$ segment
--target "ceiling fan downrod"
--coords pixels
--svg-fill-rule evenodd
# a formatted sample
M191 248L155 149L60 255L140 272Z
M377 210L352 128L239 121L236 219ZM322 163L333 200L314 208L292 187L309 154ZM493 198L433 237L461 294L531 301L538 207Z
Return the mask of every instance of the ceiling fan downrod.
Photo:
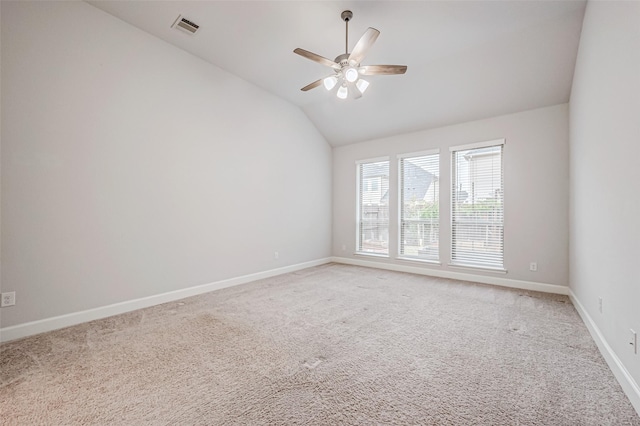
M346 29L345 34L346 34L345 39L345 54L348 54L348 25L353 16L353 14L350 10L346 10L342 12L341 17L343 21L345 21L346 25Z

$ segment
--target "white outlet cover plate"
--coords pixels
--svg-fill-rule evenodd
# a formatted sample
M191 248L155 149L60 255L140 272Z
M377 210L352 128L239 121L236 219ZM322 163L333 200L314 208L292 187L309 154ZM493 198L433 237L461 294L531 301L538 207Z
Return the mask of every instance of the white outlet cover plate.
M0 307L4 307L13 306L15 305L15 292L7 292L1 294L0 305Z

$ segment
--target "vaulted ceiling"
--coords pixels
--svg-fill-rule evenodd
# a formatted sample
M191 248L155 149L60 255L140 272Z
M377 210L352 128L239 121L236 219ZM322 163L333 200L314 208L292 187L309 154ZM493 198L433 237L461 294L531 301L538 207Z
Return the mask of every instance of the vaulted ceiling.
M229 1L93 1L89 3L123 20L254 84L300 107L331 145L336 146L568 102L586 1ZM321 86L305 93L299 89L309 83L332 73L331 69L294 54L293 49L300 47L331 59L345 51L345 25L339 16L343 10L352 10L354 15L349 25L349 52L369 26L382 32L362 63L408 65L407 74L401 75L367 77L371 84L362 98L341 100ZM194 36L170 27L179 14L196 23L200 28Z

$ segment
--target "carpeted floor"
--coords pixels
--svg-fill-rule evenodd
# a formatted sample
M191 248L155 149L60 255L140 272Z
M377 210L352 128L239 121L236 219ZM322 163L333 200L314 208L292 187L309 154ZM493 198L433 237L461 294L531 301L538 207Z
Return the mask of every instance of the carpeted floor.
M261 424L592 425L640 425L640 419L622 391L567 297L335 264L329 264L0 345L0 424L103 424L116 425L165 424L194 425Z

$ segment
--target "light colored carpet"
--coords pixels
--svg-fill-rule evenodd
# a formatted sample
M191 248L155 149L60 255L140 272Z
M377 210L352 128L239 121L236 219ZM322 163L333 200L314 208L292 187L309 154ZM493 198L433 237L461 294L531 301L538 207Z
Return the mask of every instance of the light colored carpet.
M615 380L567 297L335 264L313 268L0 345L0 424L114 424L118 425L161 424L323 424L534 425L640 425L640 419Z

